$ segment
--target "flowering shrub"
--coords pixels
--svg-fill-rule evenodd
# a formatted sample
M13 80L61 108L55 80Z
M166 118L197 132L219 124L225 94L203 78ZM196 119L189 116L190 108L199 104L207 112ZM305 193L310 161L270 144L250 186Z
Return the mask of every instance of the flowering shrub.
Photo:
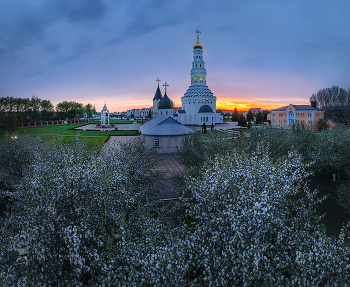
M346 129L341 127L337 127L329 131L323 131L318 134L317 142L313 147L311 153L314 163L313 169L318 172L327 173L331 178L331 174L343 175L345 172L345 170L350 168L350 132Z
M6 194L12 198L14 202L11 211L3 221L1 227L0 257L2 261L0 267L0 275L3 286L26 285L67 285L71 286L115 284L131 282L136 284L151 275L143 272L160 247L167 243L172 233L167 227L167 221L163 215L163 210L154 194L156 190L156 175L151 170L155 154L146 150L136 157L148 164L139 165L131 174L125 162L125 152L135 155L140 147L140 142L135 142L112 153L103 153L97 154L86 151L80 142L68 146L56 141L42 148L37 154L28 174L14 192Z
M24 133L20 135L16 134L6 134L4 138L0 143L0 183L2 182L6 185L12 185L18 182L23 176L26 171L27 167L31 164L34 158L35 154L38 149L40 144L40 138L35 138Z
M173 226L157 197L159 174L152 171L157 156L137 141L124 145L113 151L103 150L99 153L87 152L80 141L68 146L56 141L35 150L35 156L23 178L12 193L4 193L13 199L11 210L0 222L0 277L3 286L33 285L38 286L105 286L319 286L346 286L350 280L350 250L346 228L342 230L338 238L327 237L316 213L316 205L322 200L316 198L317 192L309 190L306 180L308 167L303 164L300 156L292 152L284 160L272 161L267 150L260 145L248 155L233 152L225 156L209 159L197 177L187 177L183 189L179 190L178 206L185 212L178 226Z
M315 210L320 200L316 198L316 191L310 191L305 181L308 173L301 161L301 157L291 152L285 160L272 163L267 151L258 146L257 150L249 156L236 154L212 161L206 166L201 178L189 178L185 189L182 193L183 198L181 204L185 211L185 220L180 229L183 235L182 248L183 255L193 266L182 276L192 279L191 284L203 286L324 286L341 286L350 283L350 250L345 230L342 231L338 239L330 238L325 235Z

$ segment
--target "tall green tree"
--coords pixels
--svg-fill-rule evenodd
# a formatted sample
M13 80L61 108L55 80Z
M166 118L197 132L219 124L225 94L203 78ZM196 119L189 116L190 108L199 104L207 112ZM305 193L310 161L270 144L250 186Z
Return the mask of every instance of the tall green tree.
M89 120L90 119L92 118L94 113L93 114L93 109L91 104L87 104L86 106L85 104L85 108L86 116Z
M256 124L263 124L264 121L263 114L259 111L256 116Z
M58 113L60 119L64 119L66 118L73 119L80 116L83 116L83 112L82 109L83 105L74 101L69 101L71 102L65 101L62 102L57 104L56 109L56 110Z
M246 117L242 114L241 114L238 119L238 126L247 127L247 121Z
M233 112L231 120L234 122L237 122L239 117L239 113L236 107L235 108Z
M246 117L248 122L251 121L255 120L254 119L253 112L252 114L251 108L247 113Z
M41 104L41 119L44 120L48 121L52 119L54 114L54 107L52 103L48 100L42 100L40 104Z

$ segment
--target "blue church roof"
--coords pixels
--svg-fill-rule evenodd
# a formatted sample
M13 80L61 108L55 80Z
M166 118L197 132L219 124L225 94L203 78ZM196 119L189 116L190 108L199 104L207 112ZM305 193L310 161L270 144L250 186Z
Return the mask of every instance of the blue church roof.
M162 99L162 95L161 92L159 88L159 85L157 89L154 97L153 100L158 100Z
M194 132L193 130L183 125L171 117L169 116L165 118L164 118L159 122L152 127L151 127L147 129L143 128L143 132L140 126L140 128L143 134L146 135L166 136L179 135L184 135L189 134Z
M165 91L164 97L160 100L158 109L173 109L173 103L167 95Z

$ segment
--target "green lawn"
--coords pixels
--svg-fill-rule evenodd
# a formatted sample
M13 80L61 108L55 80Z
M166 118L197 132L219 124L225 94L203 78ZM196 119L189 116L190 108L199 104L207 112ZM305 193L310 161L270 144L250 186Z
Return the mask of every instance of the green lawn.
M13 134L17 133L19 136L24 133L35 136L40 136L42 140L46 141L54 138L61 135L63 143L71 143L76 140L76 137L79 133L79 140L86 142L88 149L97 148L98 144L108 135L115 135L126 136L137 135L137 131L122 131L118 130L110 131L93 131L73 130L69 130L86 124L68 124L66 125L48 126L25 128L16 129L8 132L9 134ZM6 130L2 129L0 132L0 137L5 135Z

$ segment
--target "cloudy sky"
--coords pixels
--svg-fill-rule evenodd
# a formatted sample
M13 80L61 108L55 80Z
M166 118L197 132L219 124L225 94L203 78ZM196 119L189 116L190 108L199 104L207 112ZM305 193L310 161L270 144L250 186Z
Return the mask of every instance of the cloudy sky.
M106 99L109 111L121 111L131 108L151 106L157 85L156 78L168 83L168 94L178 107L190 83L190 74L193 52L192 47L196 40L195 29L201 30L200 41L204 47L204 59L207 71L207 84L217 98L217 106L227 109L257 107L269 108L290 104L308 104L310 95L320 89L336 85L345 88L350 88L350 1L346 0L254 0L203 0L199 1L185 0L169 1L165 0L0 0L0 97L30 97L34 95L42 99L50 99L54 105L63 100L95 104L97 109L101 109Z

